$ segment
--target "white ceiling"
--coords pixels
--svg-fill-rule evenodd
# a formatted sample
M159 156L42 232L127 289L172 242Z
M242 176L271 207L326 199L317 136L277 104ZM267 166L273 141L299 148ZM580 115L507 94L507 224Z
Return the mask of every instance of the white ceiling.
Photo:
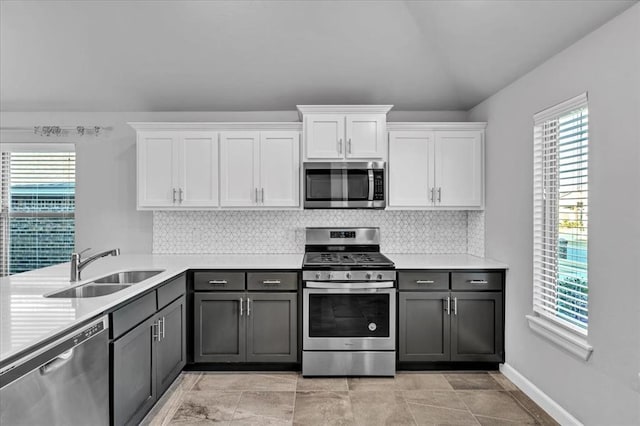
M296 104L395 104L395 110L467 110L638 1L607 0L521 1L84 1L2 1L0 33L0 108L4 111L180 111L293 110Z

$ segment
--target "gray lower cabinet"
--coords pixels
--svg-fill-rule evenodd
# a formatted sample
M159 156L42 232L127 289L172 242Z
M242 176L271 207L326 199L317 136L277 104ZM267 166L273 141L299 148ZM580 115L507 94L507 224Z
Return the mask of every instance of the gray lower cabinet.
M194 296L194 362L297 362L297 293L271 292L207 292L196 292Z
M503 312L502 293L494 292L451 292L453 306L451 314L451 361L503 362L503 330Z
M398 355L400 361L412 362L429 361L450 361L450 350L451 330L446 307L448 292L399 292L399 342Z
M297 293L272 293L247 293L248 305L250 309L247 318L248 322L247 327L246 362L297 362Z
M112 381L111 386L111 425L137 425L186 365L185 280L182 276L169 282L155 291L148 293L110 314L111 322L115 329L113 339L110 344Z
M137 326L122 337L111 344L111 350L113 358L113 378L112 393L113 401L112 424L119 425L138 424L147 412L155 403L157 396L155 366L155 330L156 318L152 317Z
M241 362L245 360L246 328L244 319L245 313L245 292L216 292L206 293L196 292L194 296L194 362Z
M398 358L399 362L446 362L450 361L485 362L504 362L503 321L503 272L451 272L451 289L444 291L435 291L430 288L445 289L449 287L448 272L419 271L401 272L399 274L399 307ZM447 278L434 279L435 274L445 274ZM429 284L420 287L416 282ZM475 289L480 291L465 291ZM425 290L415 291L419 288Z

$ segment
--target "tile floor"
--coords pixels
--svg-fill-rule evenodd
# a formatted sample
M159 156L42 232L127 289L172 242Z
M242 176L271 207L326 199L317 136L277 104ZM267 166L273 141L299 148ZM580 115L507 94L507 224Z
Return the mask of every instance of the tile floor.
M555 421L499 372L461 373L398 373L395 378L304 378L296 373L217 373L183 372L143 421L143 425L184 425L218 423L228 425L491 425L516 425L523 424L558 425Z

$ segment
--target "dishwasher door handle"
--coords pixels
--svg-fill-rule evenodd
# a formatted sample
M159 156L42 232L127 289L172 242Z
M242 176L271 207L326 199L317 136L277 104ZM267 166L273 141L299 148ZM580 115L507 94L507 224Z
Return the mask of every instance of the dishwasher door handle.
M59 369L66 364L71 361L74 355L74 350L73 348L64 352L42 366L41 366L39 370L41 375L46 375L51 373Z

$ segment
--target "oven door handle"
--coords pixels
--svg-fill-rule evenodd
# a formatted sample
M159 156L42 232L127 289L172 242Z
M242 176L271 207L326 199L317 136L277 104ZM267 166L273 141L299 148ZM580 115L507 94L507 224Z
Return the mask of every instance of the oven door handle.
M368 169L368 200L373 202L374 198L374 173L372 169Z
M324 282L306 281L306 288L317 289L340 290L369 290L394 288L394 282L390 281L380 282L352 283L354 282Z

